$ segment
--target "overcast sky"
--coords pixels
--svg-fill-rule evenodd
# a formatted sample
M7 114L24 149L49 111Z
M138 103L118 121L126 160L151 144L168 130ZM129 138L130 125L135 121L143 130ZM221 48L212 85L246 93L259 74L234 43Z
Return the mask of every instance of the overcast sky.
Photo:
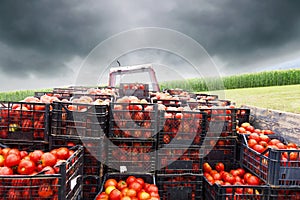
M300 1L278 0L235 0L214 0L210 1L166 0L161 1L147 0L126 1L116 0L74 0L70 1L46 0L28 0L24 1L4 0L0 4L0 91L38 88L49 88L72 85L83 61L92 50L100 43L110 37L121 32L140 27L159 27L174 30L186 35L201 44L214 61L218 67L220 74L224 75L257 71L275 66L280 67L282 63L293 63L288 66L299 66L300 50ZM138 64L146 60L139 53L130 59L126 56L120 56L120 62L124 65ZM152 59L157 62L164 53L160 53Z

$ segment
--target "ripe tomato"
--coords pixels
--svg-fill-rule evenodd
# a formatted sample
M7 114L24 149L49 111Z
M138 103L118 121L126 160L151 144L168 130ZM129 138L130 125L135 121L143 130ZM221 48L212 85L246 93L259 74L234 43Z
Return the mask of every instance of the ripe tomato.
M9 167L3 166L5 167L0 167L0 175L13 175L13 170Z
M254 132L255 133L251 133L249 136L249 139L253 139L257 141L258 143L260 140L260 138L259 134Z
M154 192L158 193L158 187L154 184L150 184L148 188L147 187L147 192L152 193L150 192Z
M203 165L203 168L204 172L210 173L212 169L209 163L205 162Z
M18 155L14 154L11 154L7 155L7 156L5 160L5 166L10 167L18 166L18 165L20 162L21 157Z
M138 192L142 189L142 185L136 181L133 182L129 184L129 189L133 189L137 192Z
M57 159L67 160L69 157L69 149L65 147L61 147L57 149L56 153Z
M117 189L113 189L110 193L109 196L109 200L120 200L121 198L121 191Z
M105 193L109 195L115 188L116 190L116 186L110 185L105 188Z
M49 152L45 152L47 153L44 153L41 157L42 166L44 167L49 166L53 167L56 164L57 160L56 156Z
M275 144L282 142L280 140L276 139L271 139L268 144L271 145L277 145Z
M29 153L29 156L32 161L37 164L40 160L40 159L44 152L41 150L34 150L33 152Z
M260 137L260 141L264 141L268 143L270 139L269 136L262 134L260 134L259 137Z
M133 200L128 196L121 196L123 197L119 200Z
M258 144L257 144L252 147L253 149L254 150L258 152L258 153L262 153L265 149L262 145Z
M239 171L239 175L242 179L245 173L245 170L242 168L236 168L238 169L235 169Z
M127 187L127 185L126 181L122 180L120 180L117 184L117 189L121 190L120 191Z
M254 139L249 139L247 142L249 147L252 148L253 148L253 146L257 144L257 141Z
M105 181L104 188L107 188L109 186L115 186L117 188L118 183L115 179L109 178L111 179L108 179Z
M126 192L126 196L132 197L136 197L137 193L134 189L129 189L128 187L128 190Z
M218 162L215 166L215 169L219 172L224 171L225 167L223 163L222 162Z
M108 200L109 198L109 196L104 192L102 192L98 195L97 196L95 200Z
M141 185L143 188L145 183L144 180L141 178L136 178L136 181L141 184Z
M136 177L134 176L128 176L126 180L127 185L131 184L132 182L136 181Z
M28 160L22 159L19 164L18 167L17 172L22 175L28 175L32 174L35 170L36 167L34 162L30 160Z
M250 185L259 185L260 183L260 181L258 177L253 175L251 176L247 179L247 183Z
M50 185L48 183L44 183L39 187L38 191L38 195L43 198L48 198L52 196L53 194L53 190L52 190Z
M234 184L235 180L235 178L232 174L228 173L228 175L227 173L224 179L225 182L229 182L230 184Z

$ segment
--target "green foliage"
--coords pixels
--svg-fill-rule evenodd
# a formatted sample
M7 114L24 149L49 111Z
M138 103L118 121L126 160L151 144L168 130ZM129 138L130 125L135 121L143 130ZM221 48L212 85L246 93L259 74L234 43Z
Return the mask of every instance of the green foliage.
M38 91L43 91L47 92L48 91L53 91L50 89L47 89L43 90L24 90L16 91L4 92L0 92L0 101L20 101L24 99L26 97L30 96L34 96L34 93Z
M237 75L229 76L221 78L216 78L198 79L198 78L176 81L172 81L164 82L160 83L162 89L169 88L179 88L187 90L196 92L203 91L222 90L227 89L246 88L261 87L274 86L289 85L300 84L300 69L291 69L289 70L279 70L269 71L254 73Z

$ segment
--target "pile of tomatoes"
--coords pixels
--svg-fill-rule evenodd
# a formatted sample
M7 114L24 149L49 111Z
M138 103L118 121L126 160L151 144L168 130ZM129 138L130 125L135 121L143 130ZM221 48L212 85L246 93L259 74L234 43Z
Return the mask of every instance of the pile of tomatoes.
M98 194L96 198L96 200L159 200L160 198L158 191L158 187L154 184L145 182L143 178L138 177L131 175L126 178L126 179L122 180L122 179L118 180L114 178L110 178L105 181L103 187L103 191Z
M226 171L225 166L223 162L217 162L213 167L207 162L206 161L203 165L204 176L209 183L213 185L213 184L217 184L223 186L243 185L256 186L263 184L263 182L256 176L249 172L247 172L242 168L241 167L232 169ZM242 194L245 193L250 194L254 194L255 191L249 187L246 192L242 188L238 189L234 192ZM226 189L226 193L232 193L232 189L231 187L227 187Z
M46 179L34 177L37 173L41 173L49 175L52 174L58 174L60 170L59 164L67 160L71 156L73 155L74 151L64 147L60 147L50 151L36 150L29 152L22 150L14 148L0 148L0 176L6 177L14 174L16 178L12 177L11 179L5 179L5 182L0 184L1 186L0 195L6 195L7 199L20 199L22 196L24 200L29 199L31 195L45 198L57 196L58 187L57 189L58 182L58 178ZM24 175L29 177L27 178L20 178L16 175ZM6 193L4 189L8 189L6 188L10 188ZM38 187L38 190L34 189Z

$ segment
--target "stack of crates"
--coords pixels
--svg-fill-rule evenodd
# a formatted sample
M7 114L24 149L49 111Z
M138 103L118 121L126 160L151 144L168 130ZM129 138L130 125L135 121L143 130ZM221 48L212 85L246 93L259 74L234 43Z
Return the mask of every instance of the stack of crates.
M199 111L161 111L159 122L160 122L160 131L158 137L157 162L157 169L156 173L157 177L157 183L161 199L190 199L197 200L202 199L203 193L202 187L203 175L201 170L202 164L201 146L205 137L207 114Z
M240 150L240 161L246 169L250 171L255 174L267 183L270 187L269 199L273 200L278 199L299 199L300 191L300 149L296 148L285 149L281 149L267 148L264 152L260 153L249 147L248 144L249 135L245 134L241 134L239 146ZM279 140L282 144L287 144L287 141L283 137L276 135L269 135L269 139Z
M146 103L112 103L110 107L108 140L108 147L107 164L109 172L118 172L122 171L133 172L154 172L155 168L157 139L158 125L158 109L156 104Z
M99 190L99 184L103 175L103 170L104 166L102 161L106 160L106 148L104 140L108 129L108 105L98 105L77 103L59 102L53 102L53 108L51 114L51 126L50 147L66 146L83 145L84 147L83 185L83 199L93 199Z

